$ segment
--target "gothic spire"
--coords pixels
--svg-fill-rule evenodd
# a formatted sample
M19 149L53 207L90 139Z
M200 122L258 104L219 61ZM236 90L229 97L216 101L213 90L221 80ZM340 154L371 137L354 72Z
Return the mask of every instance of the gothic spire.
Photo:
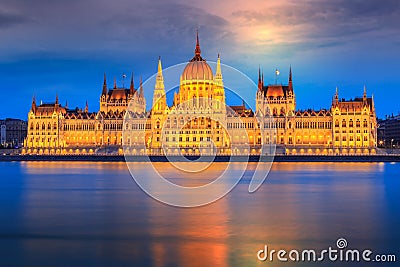
M35 96L33 96L32 101L32 110L34 111L36 108L36 101Z
M161 58L159 55L158 62L158 66L156 80L156 89L160 89L164 90L164 82L163 78L162 65Z
M115 79L114 77L114 87L112 88L117 89L116 77Z
M339 100L338 87L336 87L336 90L334 98L332 100L332 105L337 106L339 102Z
M59 103L58 94L56 94L56 98L55 103L57 106Z
M216 70L215 76L214 77L216 84L223 87L223 79L222 75L221 64L220 55L218 54Z
M153 94L153 101L152 112L163 112L167 106L166 102L165 89L162 68L161 58L159 56L158 63L158 67L157 72L156 81Z
M102 95L106 95L107 93L107 86L106 77L106 73L104 73L103 87L102 94Z
M139 93L139 94L142 98L144 95L143 89L142 76L140 78Z
M364 104L367 104L367 93L366 86L364 85L363 100Z
M261 76L262 74L261 78L262 88L264 87L264 74L262 69L262 73Z
M259 64L258 75L258 90L260 90L261 92L262 88L261 73L261 69Z
M132 71L130 86L130 94L133 95L134 93L134 75Z
M158 62L158 66L157 75L161 75L162 77L162 67L161 58L159 55Z
M88 102L86 99L85 112L86 113L88 113L89 107L88 106Z
M289 77L288 85L290 90L293 90L292 74L292 69L290 64Z

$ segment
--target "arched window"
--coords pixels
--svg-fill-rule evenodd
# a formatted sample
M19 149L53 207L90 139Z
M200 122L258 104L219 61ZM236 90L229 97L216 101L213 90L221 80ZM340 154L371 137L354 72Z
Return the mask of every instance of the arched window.
M39 123L37 123L36 126L36 130L39 130Z
M339 127L339 120L336 120L335 123L335 127Z
M363 122L363 127L367 128L368 126L367 120L365 118Z
M34 124L32 122L30 125L30 130L33 130L34 128Z
M349 122L349 127L353 127L353 122L351 118Z
M45 130L45 123L42 123L42 130Z
M356 127L359 128L360 126L360 120L358 118L356 122Z
M347 127L346 121L343 119L342 124L343 129L345 127Z

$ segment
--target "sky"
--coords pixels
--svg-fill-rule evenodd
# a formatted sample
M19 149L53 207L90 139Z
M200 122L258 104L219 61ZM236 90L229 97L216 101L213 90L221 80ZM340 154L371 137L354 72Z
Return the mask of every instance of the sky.
M259 65L263 70L266 84L275 82L275 68L281 70L277 83L286 83L290 65L293 72L293 79L298 109L329 108L337 86L340 96L347 99L362 95L365 85L369 96L374 96L378 117L400 112L400 0L319 0L296 1L292 0L271 1L259 0L204 0L200 1L184 0L68 0L1 0L0 5L0 87L1 93L0 118L12 117L26 119L34 95L37 101L53 102L57 94L62 104L67 101L70 108L78 106L83 108L88 100L90 111L97 111L103 82L103 73L107 74L109 88L113 86L113 78L121 87L122 73L133 73L136 86L142 75L144 81L156 72L158 56L162 56L163 68L186 62L193 57L196 29L198 29L203 58L216 62L218 52L221 56L221 62L240 70L256 82ZM248 102L254 102L255 91L242 92ZM147 103L151 103L152 91L146 90Z

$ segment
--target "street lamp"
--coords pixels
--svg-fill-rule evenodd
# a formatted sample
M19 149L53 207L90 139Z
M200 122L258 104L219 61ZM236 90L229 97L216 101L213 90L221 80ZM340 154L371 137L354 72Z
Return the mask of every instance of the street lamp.
M394 148L393 143L394 139L391 139L391 144L392 154L393 152L393 146Z

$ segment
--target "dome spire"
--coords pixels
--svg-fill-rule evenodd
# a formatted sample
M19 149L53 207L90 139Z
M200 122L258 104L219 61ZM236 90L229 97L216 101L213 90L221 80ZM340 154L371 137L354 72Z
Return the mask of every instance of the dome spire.
M195 51L195 56L193 57L191 61L204 61L202 57L201 56L201 51L199 41L198 29L197 28L196 35L196 47L194 53Z

